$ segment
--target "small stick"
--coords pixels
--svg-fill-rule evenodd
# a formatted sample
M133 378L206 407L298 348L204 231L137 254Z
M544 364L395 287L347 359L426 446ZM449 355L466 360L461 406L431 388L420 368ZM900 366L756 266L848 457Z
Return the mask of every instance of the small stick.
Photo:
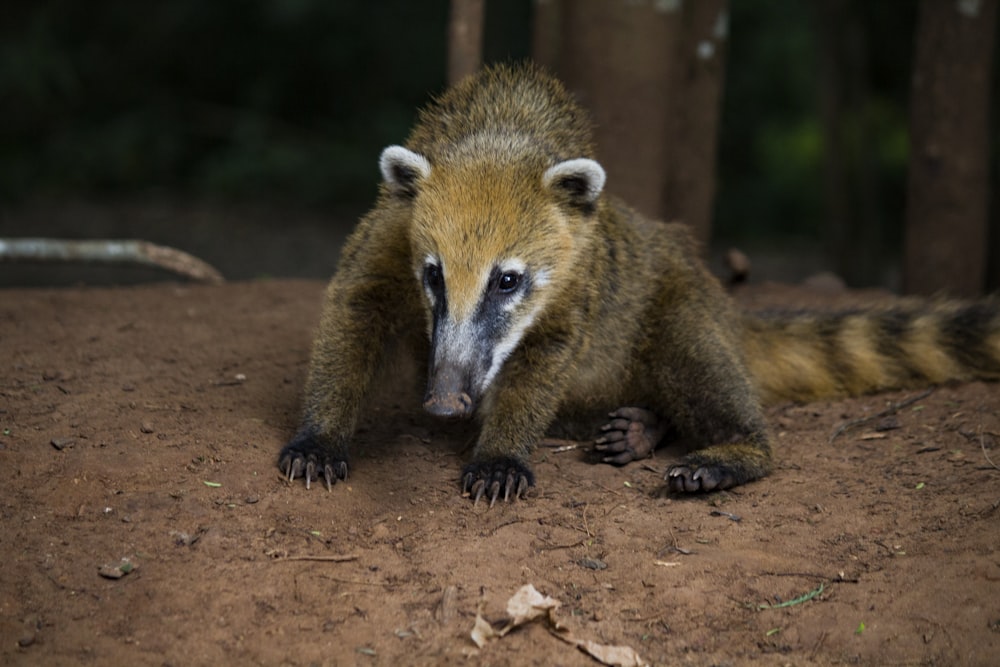
M979 439L982 453L987 462L995 468L1000 470L1000 466L993 462L988 453L985 444L985 437L980 426L980 435Z
M219 284L225 281L222 274L209 264L183 251L141 240L73 240L38 238L19 238L15 239L0 239L0 261L73 262L112 264L138 264L164 269L202 283Z
M330 562L345 562L358 560L359 556L355 554L349 554L347 555L315 556L292 556L273 559L275 561L307 561Z
M934 387L931 388L898 403L890 405L888 408L876 414L846 422L840 425L830 436L829 441L831 443L838 437L849 430L884 417L892 415L904 408L925 398L935 391Z

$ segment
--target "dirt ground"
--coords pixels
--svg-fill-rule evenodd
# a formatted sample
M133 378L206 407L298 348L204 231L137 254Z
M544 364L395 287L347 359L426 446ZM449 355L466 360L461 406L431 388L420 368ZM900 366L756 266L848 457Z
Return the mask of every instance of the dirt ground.
M29 665L393 665L397 664L588 665L597 663L534 622L480 649L469 638L477 614L500 623L508 598L527 582L561 602L558 617L578 638L631 647L649 664L738 665L874 664L994 665L1000 655L1000 469L1000 386L980 383L942 387L926 397L910 392L770 410L778 464L772 477L731 491L684 499L661 494L661 474L678 451L658 451L655 458L620 469L594 463L586 450L539 449L532 458L540 484L529 500L488 509L459 496L457 482L469 435L421 416L414 400L388 400L372 411L357 439L352 476L331 492L284 481L275 467L276 453L294 428L322 284L313 280L233 283L218 287L165 284L124 288L10 289L0 291L0 560L0 663ZM833 304L833 297L765 290L742 297L755 306L791 295L808 304ZM918 397L893 416L876 418L829 441L837 426ZM811 599L782 607L773 606L818 591Z

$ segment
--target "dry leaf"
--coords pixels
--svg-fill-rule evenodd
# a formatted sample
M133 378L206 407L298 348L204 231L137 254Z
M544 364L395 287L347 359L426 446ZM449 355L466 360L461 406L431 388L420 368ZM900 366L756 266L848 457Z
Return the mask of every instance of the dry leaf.
M471 633L471 637L478 647L482 648L490 641L499 638L499 636L490 624L477 613L475 623Z
M554 636L587 653L605 665L617 667L642 667L647 664L641 658L631 647L602 645L592 641L577 639L565 628L558 623L554 613L561 603L550 596L544 596L528 583L520 589L507 602L507 613L511 620L498 632L478 613L471 634L473 640L479 648L483 648L488 642L502 637L516 627L543 617L547 620L547 627Z
M627 646L612 646L604 645L588 640L576 640L576 646L604 664L619 667L643 667L647 664L641 658L635 650Z
M507 613L511 620L509 625L515 627L547 614L552 610L558 608L561 603L549 596L543 596L532 584L528 584L519 589L507 602ZM506 634L506 628L502 634Z

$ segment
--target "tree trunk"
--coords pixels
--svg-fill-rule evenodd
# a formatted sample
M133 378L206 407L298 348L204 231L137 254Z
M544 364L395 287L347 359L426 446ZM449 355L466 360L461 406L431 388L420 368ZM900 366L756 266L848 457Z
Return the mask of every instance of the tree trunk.
M878 283L883 275L884 248L880 215L880 176L875 136L871 114L866 112L866 105L870 103L869 33L854 3L844 0L824 0L817 4L818 31L820 36L821 85L820 91L824 146L824 207L826 212L825 239L838 273L851 286L865 286Z
M702 245L707 245L710 239L716 189L716 165L719 123L725 74L725 57L728 28L727 0L699 0L684 4L683 31L677 58L679 66L673 69L672 95L669 104L664 187L661 196L661 210L659 217L684 221L693 227L696 237Z
M708 242L715 191L715 154L722 85L726 30L726 0L701 0L695 3L609 0L537 0L535 11L534 53L537 60L556 72L593 116L599 158L608 173L608 188L645 215L659 219L682 220L693 226L700 241Z
M456 83L477 70L481 64L485 7L485 0L451 0L448 43L448 85Z
M958 296L979 295L985 286L988 233L991 64L997 13L997 0L954 2L922 0L918 25L911 102L911 139L904 266L904 287L907 292L926 294L942 291Z

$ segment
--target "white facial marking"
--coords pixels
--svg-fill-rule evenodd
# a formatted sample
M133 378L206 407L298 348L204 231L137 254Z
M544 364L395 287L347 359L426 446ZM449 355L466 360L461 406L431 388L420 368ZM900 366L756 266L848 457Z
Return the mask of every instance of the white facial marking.
M527 268L525 262L518 258L512 258L506 260L500 264L500 271L504 273L509 272L515 272L519 274L523 274Z
M435 345L435 363L447 362L474 365L483 343L477 324L472 316L460 321L456 320L453 312L449 312L437 325ZM517 347L543 308L545 300L537 300L526 313L514 319L508 331L493 347L488 370L477 382L479 391L484 392L496 377L504 363ZM523 276L527 271L527 263L522 259L515 257L506 259L499 263L498 268L501 273L516 273ZM517 290L505 296L502 307L505 312L513 314L522 305L526 295L523 290ZM536 269L530 276L532 291L544 287L551 282L551 272L547 269ZM493 272L493 268L485 267L479 277L479 294L485 299L488 281ZM444 269L439 258L428 254L424 259L424 267L431 265ZM432 307L434 303L434 296L427 290Z
M543 303L537 303L526 315L514 324L503 339L498 342L494 348L490 367L480 383L480 392L484 392L491 383L508 357L513 352L541 309Z
M449 316L438 325L435 358L436 363L446 360L460 364L471 364L474 359L477 342L474 329L471 323L467 320L460 322L456 322Z

